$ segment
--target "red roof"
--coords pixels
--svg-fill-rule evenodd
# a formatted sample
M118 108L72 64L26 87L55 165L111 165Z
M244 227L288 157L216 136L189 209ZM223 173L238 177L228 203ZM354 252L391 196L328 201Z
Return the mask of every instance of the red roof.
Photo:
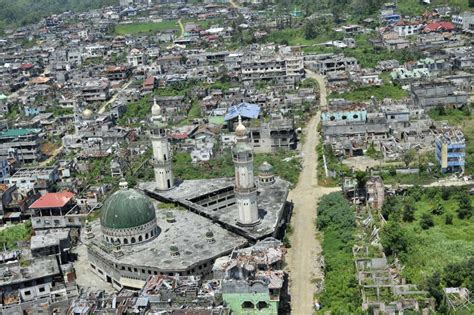
M145 86L150 85L154 85L155 83L155 77L153 76L151 76L149 77L144 80L144 84Z
M451 31L455 29L453 23L445 21L441 21L443 22L433 22L426 25L424 29L425 32L444 31Z
M74 197L73 193L66 191L62 191L64 192L51 193L47 193L34 202L30 207L31 209L44 208L59 208L63 207Z
M20 69L25 70L33 68L33 64L29 63L24 63L26 64L21 64L20 67Z

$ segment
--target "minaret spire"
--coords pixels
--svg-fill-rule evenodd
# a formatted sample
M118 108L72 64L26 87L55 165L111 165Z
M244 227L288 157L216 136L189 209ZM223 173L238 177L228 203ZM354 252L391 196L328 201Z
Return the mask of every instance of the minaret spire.
M174 178L172 168L172 161L171 150L166 131L165 125L161 123L157 124L152 124L151 133L151 138L153 150L153 156L152 163L154 167L155 178L156 186L158 190L168 190L174 187Z
M233 159L235 167L235 190L236 204L239 212L238 223L243 226L252 226L258 224L260 221L258 214L257 197L257 189L255 182L253 171L253 149L249 143L246 129L242 122L240 115L239 116L238 124L235 130L236 139L237 141L233 149Z

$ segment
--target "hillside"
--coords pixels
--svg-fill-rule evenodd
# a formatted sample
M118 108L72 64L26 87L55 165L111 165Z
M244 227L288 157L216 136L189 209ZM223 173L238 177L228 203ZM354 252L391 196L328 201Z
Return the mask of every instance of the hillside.
M78 12L110 5L114 5L118 4L118 0L17 0L13 1L7 0L0 0L0 30L4 27L11 25L17 25L19 26L37 22L42 18L52 14L55 14L70 10Z
M317 1L311 0L276 0L280 5L288 10L298 9L301 10L304 16L308 16L313 13L317 13L322 10L326 10L333 13L337 17L341 17L345 14L351 14L352 18L357 17L363 17L376 14L385 2L393 2L397 3L398 11L405 15L421 14L423 11L442 6L450 6L454 12L462 11L474 6L474 0L432 0L430 5L423 4L420 0L400 0L396 1L376 0L321 0Z

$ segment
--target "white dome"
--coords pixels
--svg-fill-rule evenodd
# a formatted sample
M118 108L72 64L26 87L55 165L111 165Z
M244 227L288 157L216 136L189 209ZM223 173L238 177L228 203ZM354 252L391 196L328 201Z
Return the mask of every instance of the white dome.
M239 115L238 125L235 130L236 137L237 136L242 137L246 136L246 128L242 123L241 117Z
M93 111L89 109L85 109L82 113L82 117L85 119L90 119L92 117L93 113Z
M161 107L155 102L151 109L152 115L153 116L160 116L161 114Z

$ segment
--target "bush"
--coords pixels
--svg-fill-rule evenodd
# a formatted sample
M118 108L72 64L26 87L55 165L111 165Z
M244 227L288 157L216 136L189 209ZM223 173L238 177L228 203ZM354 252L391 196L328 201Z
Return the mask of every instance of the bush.
M416 210L412 203L407 203L406 205L405 203L403 214L403 221L407 222L411 222L414 221L415 217L415 210Z
M445 224L448 225L452 225L453 223L453 215L451 214L446 214L445 217Z
M428 214L429 213L425 213L421 216L420 223L421 228L425 230L430 228L434 226L434 223L432 215Z
M394 254L398 255L402 254L406 252L408 248L408 243L409 243L403 228L402 228L398 222L390 221L381 229L381 243L384 248L385 253L390 256Z
M5 247L10 250L17 248L17 242L27 240L31 236L32 232L31 222L27 221L26 223L22 223L11 226L4 229L0 232L0 249Z

